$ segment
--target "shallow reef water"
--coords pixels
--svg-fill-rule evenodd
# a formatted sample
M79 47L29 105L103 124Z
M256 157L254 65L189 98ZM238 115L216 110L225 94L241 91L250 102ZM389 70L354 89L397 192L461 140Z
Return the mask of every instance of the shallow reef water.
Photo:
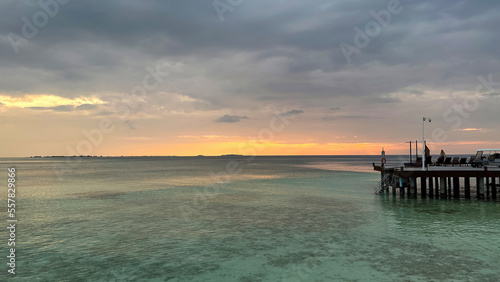
M355 157L258 157L250 161L242 157L172 158L113 158L85 159L60 179L53 165L65 159L0 159L2 167L15 167L18 172L16 254L16 275L1 272L0 280L27 281L497 281L500 273L498 262L500 258L500 207L499 202L425 199L402 199L388 195L374 195L373 188L381 176L370 171L371 163L379 157L359 156ZM240 169L228 172L228 162L238 163ZM7 238L8 230L1 228L0 237ZM2 248L2 258L7 256L7 248ZM6 190L0 194L5 203Z

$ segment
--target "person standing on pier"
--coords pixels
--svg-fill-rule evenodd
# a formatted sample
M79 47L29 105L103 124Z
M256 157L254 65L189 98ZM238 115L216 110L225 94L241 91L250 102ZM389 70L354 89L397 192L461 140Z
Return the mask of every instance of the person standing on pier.
M446 158L446 155L443 149L442 151L441 149L440 156L437 160L436 163L436 165L442 165L444 162Z

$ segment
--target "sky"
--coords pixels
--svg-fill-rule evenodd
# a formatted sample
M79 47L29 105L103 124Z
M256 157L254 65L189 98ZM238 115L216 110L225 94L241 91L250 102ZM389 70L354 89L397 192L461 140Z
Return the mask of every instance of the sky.
M47 155L157 155L168 156L237 154L290 155L379 154L383 146L387 154L407 154L410 140L422 140L422 128L433 155L443 149L448 153L474 154L476 148L500 148L499 112L500 104L500 33L500 3L496 1L456 1L262 0L169 1L95 0L5 0L0 3L0 157ZM423 123L423 117L431 118L432 122Z

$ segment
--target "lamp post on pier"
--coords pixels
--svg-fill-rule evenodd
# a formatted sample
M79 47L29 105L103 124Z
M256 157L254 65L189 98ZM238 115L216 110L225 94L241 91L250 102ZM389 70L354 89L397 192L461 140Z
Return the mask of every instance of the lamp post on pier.
M422 169L424 172L425 168L425 146L426 146L424 134L425 134L425 129L424 131L425 126L425 122L427 119L430 123L431 121L431 119L426 117L423 117L422 130L422 147L423 145L422 154Z

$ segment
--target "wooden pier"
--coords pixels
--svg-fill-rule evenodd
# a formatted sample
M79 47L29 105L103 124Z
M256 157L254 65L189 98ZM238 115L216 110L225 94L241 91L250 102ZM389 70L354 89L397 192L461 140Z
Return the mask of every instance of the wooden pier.
M398 194L402 197L415 198L419 196L423 198L460 199L460 198L471 199L486 199L496 201L500 195L498 195L500 188L500 168L497 166L479 168L452 166L454 167L440 166L430 166L423 170L420 168L396 167L388 167L373 164L374 170L381 172L381 179L379 193L389 192L391 188L394 195Z

